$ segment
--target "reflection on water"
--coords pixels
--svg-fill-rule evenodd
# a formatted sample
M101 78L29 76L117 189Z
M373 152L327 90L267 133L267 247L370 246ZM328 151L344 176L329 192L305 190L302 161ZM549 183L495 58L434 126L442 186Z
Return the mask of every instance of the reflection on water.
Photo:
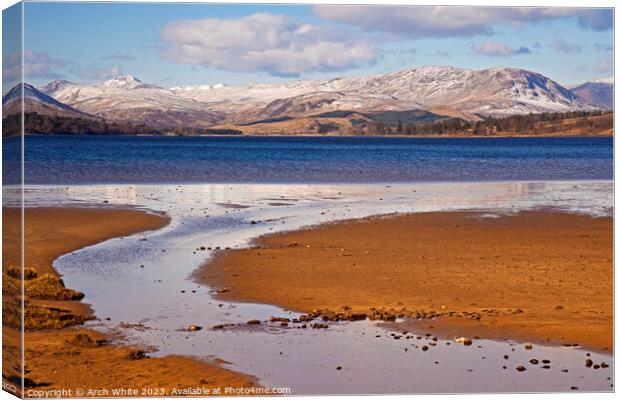
M295 229L322 222L390 213L472 209L483 210L490 214L544 208L598 215L612 215L613 182L593 182L505 182L491 183L364 185L143 185L47 187L29 187L25 198L28 206L54 205L113 206L127 205L167 212L172 218L171 224L161 230L110 240L61 257L53 264L62 273L67 286L86 293L85 301L91 304L100 318L111 318L93 323L99 330L121 329L131 341L156 346L159 354L187 354L201 357L216 356L231 362L230 368L257 376L263 385L290 387L297 394L336 393L401 393L509 391L564 391L575 385L581 390L610 390L611 368L595 370L584 368L585 351L578 348L536 346L531 352L514 343L477 340L474 346L448 345L445 337L426 352L420 350L423 340L394 340L385 329L370 321L332 324L329 329L306 330L262 324L257 327L244 327L249 319L268 320L270 316L295 315L274 306L223 302L212 298L212 288L199 285L188 279L193 270L210 258L212 252L196 250L202 247L246 247L251 239L266 233ZM190 333L181 330L191 323L209 328L221 324L243 324L244 329L208 330ZM532 357L550 359L549 370L528 363ZM592 353L594 361L612 364L612 356ZM145 324L146 329L119 328L121 322ZM519 374L514 368L522 364L528 368Z

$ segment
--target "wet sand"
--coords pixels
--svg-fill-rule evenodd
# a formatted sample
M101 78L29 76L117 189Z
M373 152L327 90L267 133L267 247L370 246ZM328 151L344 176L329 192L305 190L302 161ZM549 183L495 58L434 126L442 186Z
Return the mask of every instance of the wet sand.
M421 317L405 322L448 336L469 336L578 345L610 353L613 347L613 267L612 246L613 222L611 218L599 218L551 212L525 212L493 218L482 218L482 214L471 212L436 212L365 219L326 224L309 229L259 238L252 249L221 251L195 275L197 279L221 289L220 297L226 300L274 304L300 312L319 310L328 315L345 310L376 316L395 315Z
M83 294L67 289L52 265L53 260L61 255L111 238L159 228L169 223L166 217L134 210L71 208L28 208L25 214L26 267L28 275L25 282L27 310L25 344L26 396L29 390L52 391L58 389L72 389L70 396L77 396L76 388L97 389L131 388L140 391L144 388L155 389L147 393L138 392L138 395L174 395L172 389L196 387L212 389L230 387L249 387L257 385L254 378L224 369L215 361L208 362L187 357L171 356L150 359L144 349L114 345L110 343L114 338L104 337L100 332L75 326L94 317L91 308L79 300ZM19 270L20 216L17 209L3 209L3 299L5 312L20 310L11 308L10 302L18 299L15 289L20 281L10 276ZM17 322L5 316L3 331L4 355L19 356L19 335ZM18 385L19 361L4 358L3 379ZM98 392L110 398L118 394ZM70 364L71 374L65 373Z

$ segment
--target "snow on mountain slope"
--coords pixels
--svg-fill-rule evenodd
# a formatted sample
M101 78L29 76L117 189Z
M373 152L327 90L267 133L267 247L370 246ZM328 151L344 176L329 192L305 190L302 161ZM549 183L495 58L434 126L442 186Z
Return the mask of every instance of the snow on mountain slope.
M604 78L594 79L572 87L571 87L570 91L583 99L588 103L600 108L608 110L613 109L614 91L614 77L609 78Z
M311 116L332 111L350 111L354 110L359 111L394 111L415 110L424 109L421 105L413 101L409 101L397 100L390 96L380 94L376 95L353 93L327 91L323 92L312 92L307 94L275 100L264 106L243 114L240 120L244 121L256 119L286 116L294 116L298 117Z
M221 119L220 114L210 109L207 105L189 98L178 97L173 91L149 84L145 84L135 77L128 75L109 80L97 85L79 84L66 81L53 81L40 90L45 93L66 104L89 113L113 120L140 122L167 127L171 126L187 125L206 126L211 125Z
M596 78L589 81L587 82L598 83L603 83L610 84L614 84L614 78L612 75L611 77L601 78Z
M582 110L594 108L583 99L557 83L538 73L512 68L495 68L483 70L473 70L450 67L429 66L418 68L411 68L385 74L362 77L347 77L313 81L295 81L279 84L262 84L234 87L215 85L180 86L168 89L144 83L132 76L122 76L97 85L76 84L64 81L53 81L41 90L60 101L86 112L112 119L129 119L169 126L177 124L207 126L219 123L236 123L280 116L306 116L334 110L374 111L428 109L444 109L460 115L491 115L496 116L534 112Z
M510 68L496 68L477 71L450 67L427 66L419 68L413 68L376 76L339 78L319 81L296 81L282 84L254 85L243 87L228 87L217 90L206 90L196 89L184 91L178 95L212 104L225 112L230 112L237 108L247 109L268 104L277 100L289 99L314 93L340 93L345 96L367 99L377 105L377 96L389 96L381 103L383 107L390 101L394 103L394 108L407 107L412 103L420 107L452 107L460 112L496 115L549 111L565 111L589 108L584 101L559 84L540 74L520 69ZM365 109L367 105L362 102L354 106Z
M22 112L22 104L21 100L23 95L23 108L25 112L35 112L41 114L63 116L81 118L96 118L93 116L73 108L41 92L29 84L25 83L22 90L22 85L18 84L3 96L2 101L2 107L4 115Z
M135 77L131 75L122 75L115 78L105 81L102 85L107 88L116 88L129 90L142 89L162 89L155 85L146 84L141 81Z
M226 85L222 83L217 83L219 84L209 85L191 85L179 86L170 88L171 91L176 93L177 92L191 91L200 90L206 90L217 89L225 87Z

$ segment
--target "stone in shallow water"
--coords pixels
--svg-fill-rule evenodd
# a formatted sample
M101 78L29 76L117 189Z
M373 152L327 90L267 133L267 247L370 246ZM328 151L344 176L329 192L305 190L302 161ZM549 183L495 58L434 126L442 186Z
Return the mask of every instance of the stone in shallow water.
M453 339L455 342L463 344L465 346L469 346L473 343L471 339L466 337L461 337Z

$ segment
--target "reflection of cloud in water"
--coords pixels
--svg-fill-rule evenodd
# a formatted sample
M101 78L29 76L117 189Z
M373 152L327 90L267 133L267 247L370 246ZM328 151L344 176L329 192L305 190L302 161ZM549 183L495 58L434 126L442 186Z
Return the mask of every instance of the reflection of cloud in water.
M117 185L65 186L33 186L25 189L25 205L45 204L50 205L74 204L89 205L127 205L150 208L175 214L192 214L192 208L210 210L219 203L221 207L230 209L247 208L253 209L268 207L270 202L281 203L294 202L283 207L306 207L319 204L355 204L373 214L388 209L392 212L405 211L430 211L446 209L477 208L502 208L506 210L537 207L598 214L609 214L613 207L613 181L585 181L581 182L504 182L482 183L427 183L380 185L368 185L346 184L338 185L206 184L174 185ZM18 187L4 187L3 196L5 205L18 205L20 200Z

